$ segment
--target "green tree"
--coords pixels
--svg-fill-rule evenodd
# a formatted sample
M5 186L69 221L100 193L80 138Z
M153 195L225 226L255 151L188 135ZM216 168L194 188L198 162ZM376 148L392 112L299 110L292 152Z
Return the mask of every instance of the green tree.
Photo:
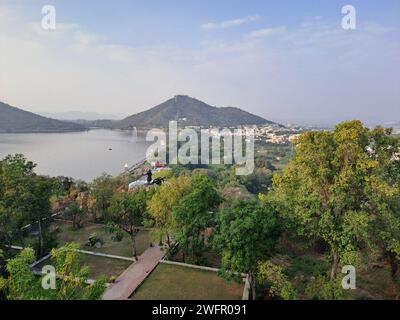
M56 295L57 300L100 300L106 288L106 282L105 278L101 278L89 285L86 283L90 273L89 267L83 266L82 268L82 254L78 252L79 248L79 244L74 243L70 243L58 249L52 249L52 258L57 274L60 278L57 288Z
M148 204L149 215L154 219L157 230L157 235L162 243L165 238L168 245L171 249L173 235L176 229L176 223L173 215L173 211L179 204L182 198L190 192L191 186L189 177L184 175L177 178L172 178L166 183L156 189L155 193Z
M55 243L52 235L49 231L49 227L51 222L51 218L52 212L50 199L52 194L52 183L45 177L38 176L30 180L27 190L28 194L27 201L27 205L23 209L28 216L29 221L34 225L38 225L38 239L39 243L37 252L40 257L44 255L49 248Z
M10 244L15 236L21 236L21 229L24 224L31 224L38 228L38 254L42 255L46 248L46 241L50 238L48 232L48 228L52 212L50 200L54 186L52 181L46 177L38 176L34 173L35 164L26 160L23 155L17 155L13 156L8 156L0 162L0 226L0 239L2 244Z
M95 179L94 180L91 186L91 193L95 200L94 207L93 206L94 214L94 219L100 218L102 221L106 220L106 216L114 193L114 185L112 179L110 175L104 173L103 175ZM100 213L100 217L98 217L96 213Z
M272 257L275 251L276 243L280 233L278 220L276 215L269 203L265 201L258 201L254 200L249 202L241 201L237 201L232 207L222 210L219 215L219 229L215 240L216 246L222 251L222 267L225 274L230 275L234 272L241 273L247 273L252 290L253 300L256 296L256 281L260 263Z
M137 254L135 237L139 231L138 227L142 225L143 219L147 212L147 203L150 194L147 190L142 189L134 193L117 193L112 197L108 215L111 222L121 230L125 232L130 236L132 243L132 249L133 257L137 259Z
M0 245L5 249L5 245L11 245L13 239L20 234L19 230L26 224L30 222L24 210L28 202L28 197L27 188L30 179L33 179L35 166L32 162L28 162L22 155L17 155L13 156L9 155L0 162Z
M36 259L34 250L30 248L25 249L19 254L14 258L9 261L7 265L7 271L9 272L9 276L5 283L5 287L7 288L7 298L10 300L34 300L41 299L43 294L42 289L40 285L39 279L32 273L30 266Z
M58 249L53 249L52 254L52 259L58 278L56 282L56 288L53 290L44 290L41 284L43 280L34 275L30 267L31 263L35 261L35 255L33 249L28 248L24 250L14 258L9 260L7 267L9 273L9 277L3 281L3 286L6 290L8 299L13 300L93 300L100 299L105 289L105 279L100 279L91 284L86 283L89 273L89 268L81 266L81 255L75 250L79 249L79 244L68 244Z
M370 152L373 158L379 162L379 166L376 175L371 176L367 191L369 195L368 206L372 216L372 222L370 225L370 234L373 243L380 252L382 257L387 261L391 269L391 278L394 286L400 291L399 267L400 259L400 162L399 151L400 143L399 138L393 137L392 130L379 127L371 131L371 147Z
M177 226L176 233L176 238L180 245L180 247L183 251L183 260L187 252L189 253L192 259L200 259L206 243L206 239L205 230L215 225L215 212L222 200L212 181L207 176L201 175L194 175L191 180L191 191L181 199L179 206L175 207L173 211L173 215Z
M395 161L387 152L390 148L390 133L380 129L371 132L358 121L350 121L338 125L333 132L308 132L302 135L298 141L296 149L296 154L283 174L274 175L272 198L277 206L278 210L285 218L292 231L301 236L322 240L328 246L331 262L330 279L335 280L340 263L357 264L359 249L371 242L371 234L370 230L373 220L381 221L385 218L386 199L382 195L388 184L383 164ZM399 179L392 183L398 187ZM388 153L399 152L394 149ZM383 230L381 225L378 229Z
M74 202L68 206L66 210L66 215L70 217L72 220L73 227L74 229L78 229L82 227L82 223L85 216L86 216L86 212L81 208L80 208L76 202Z

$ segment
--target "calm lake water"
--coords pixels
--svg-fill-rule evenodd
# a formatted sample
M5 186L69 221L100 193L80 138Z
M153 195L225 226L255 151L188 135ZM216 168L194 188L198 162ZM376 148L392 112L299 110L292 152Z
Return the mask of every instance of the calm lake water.
M118 174L124 171L124 164L132 165L143 159L147 148L152 142L145 142L145 138L140 136L136 140L133 132L129 132L105 130L96 130L98 129L85 132L67 133L47 133L25 134L0 134L0 160L9 154L22 153L30 160L37 164L36 172L47 175L54 176L66 176L84 180L89 182L104 172L114 175Z

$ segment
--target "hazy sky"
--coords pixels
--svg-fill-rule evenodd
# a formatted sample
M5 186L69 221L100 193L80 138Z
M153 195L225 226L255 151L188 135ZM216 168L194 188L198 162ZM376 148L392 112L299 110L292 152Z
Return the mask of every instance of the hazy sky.
M33 1L0 0L0 100L33 112L58 112L74 110L105 113L132 114L149 108L177 94L186 94L217 106L236 106L269 119L288 122L325 124L355 118L370 122L400 121L400 0L352 1L296 1L292 0L268 1L207 0L97 1L91 0ZM357 10L357 30L345 30L341 27L342 5L352 4ZM57 11L57 30L45 30L41 27L42 7L46 4L54 5Z

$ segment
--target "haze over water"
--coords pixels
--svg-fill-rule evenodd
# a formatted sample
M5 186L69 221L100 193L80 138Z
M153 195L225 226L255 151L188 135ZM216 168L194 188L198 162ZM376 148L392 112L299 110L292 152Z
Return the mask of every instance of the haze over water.
M129 131L117 131L96 129L85 132L63 133L6 134L0 134L0 160L9 154L22 153L31 161L37 164L36 172L41 174L53 176L67 176L77 179L81 179L89 182L104 172L114 175L121 174L124 170L124 164L132 165L143 159L147 148L151 143L145 141L144 137L139 137L135 139L133 133Z

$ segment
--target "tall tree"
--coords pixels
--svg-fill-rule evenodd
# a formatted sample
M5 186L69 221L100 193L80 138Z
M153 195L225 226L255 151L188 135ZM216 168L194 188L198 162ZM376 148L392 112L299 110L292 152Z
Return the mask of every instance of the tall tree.
M147 210L147 202L149 198L149 192L143 188L135 193L117 193L112 197L108 215L111 222L121 230L125 232L130 236L132 243L132 249L133 257L137 259L137 254L135 237L139 231L138 227L142 224L143 218L146 214Z
M255 299L256 281L259 270L259 264L264 261L272 257L275 251L275 247L280 231L277 216L269 204L265 201L260 201L254 200L249 202L241 201L237 201L229 208L223 209L219 214L219 229L215 239L215 243L222 253L222 267L226 274L230 275L234 272L248 274L252 291L253 299Z
M380 251L383 257L388 263L391 269L391 278L394 285L400 290L399 268L400 258L400 143L399 138L392 135L392 130L379 127L371 131L370 135L371 139L371 145L369 151L372 157L380 163L377 172L377 176L373 176L367 190L369 196L368 206L372 216L371 232L370 233L373 243Z
M174 219L177 226L176 237L184 254L189 253L192 259L200 259L207 240L205 234L206 229L215 225L216 216L215 212L222 200L213 182L207 176L201 175L194 175L191 180L191 192L184 196L181 200L178 206L173 210Z
M52 212L50 199L52 194L52 190L53 184L47 178L38 176L29 181L27 191L28 195L27 200L27 205L23 209L28 215L30 221L38 227L38 239L39 237L38 255L43 256L46 250L50 249L47 245L47 240L52 243L49 228L51 221Z
M28 162L22 155L17 155L13 156L9 155L0 162L0 245L5 249L4 245L10 245L13 239L19 234L19 230L26 224L30 222L24 209L28 202L28 197L27 188L31 179L35 176L34 171L35 166L32 162Z
M94 197L95 201L93 208L94 212L94 219L100 218L100 220L106 220L107 211L110 205L111 199L113 197L114 189L113 181L111 176L104 173L103 175L95 179L94 180L91 186L91 195ZM100 217L97 216L97 213L99 213Z
M78 229L82 227L82 223L84 218L86 214L86 212L81 208L79 206L76 202L72 202L67 208L66 211L66 215L70 217L72 220L73 229Z
M155 193L149 202L148 207L150 216L154 219L157 232L161 242L166 239L168 246L172 247L172 238L176 228L176 223L173 215L173 211L179 204L182 198L189 193L191 188L190 179L188 176L183 175L179 177L171 179L166 183L156 189Z
M383 218L385 204L385 200L376 194L381 195L387 185L387 178L385 178L383 162L394 161L388 159L384 161L382 151L391 147L386 143L390 136L389 132L370 131L358 121L350 121L338 125L333 132L308 132L302 135L297 144L295 156L284 173L275 175L274 180L272 197L279 210L297 234L323 240L329 248L331 263L330 277L332 281L336 277L340 263L354 264L357 260L360 248L365 244L370 243L371 235L369 231L373 220L377 217ZM399 152L394 149L390 152ZM394 184L398 186L398 180Z
M38 176L34 173L35 164L26 160L23 155L16 155L14 156L8 156L0 162L0 223L3 226L0 232L0 236L5 242L10 243L13 238L19 234L21 229L24 224L31 224L38 228L38 239L39 237L38 254L41 255L44 253L48 228L51 216L51 207L50 198L52 194L53 184L49 178Z

